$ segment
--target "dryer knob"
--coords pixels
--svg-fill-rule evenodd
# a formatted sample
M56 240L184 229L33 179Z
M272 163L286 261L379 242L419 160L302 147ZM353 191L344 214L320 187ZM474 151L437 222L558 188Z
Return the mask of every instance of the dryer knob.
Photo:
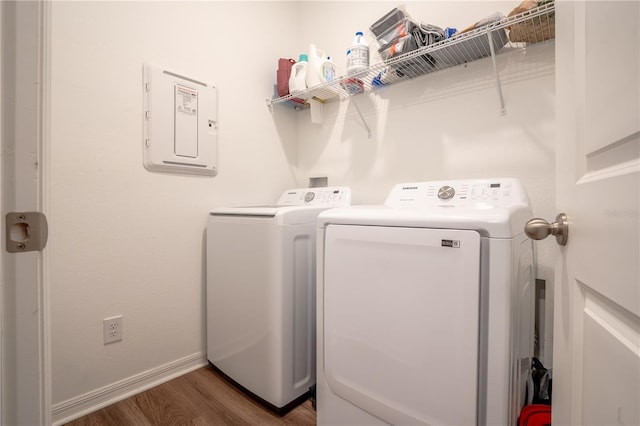
M306 203L311 202L315 197L315 193L313 192L307 192L305 195L304 199Z
M455 194L455 189L449 186L442 186L438 191L438 198L442 200L448 200L452 198Z

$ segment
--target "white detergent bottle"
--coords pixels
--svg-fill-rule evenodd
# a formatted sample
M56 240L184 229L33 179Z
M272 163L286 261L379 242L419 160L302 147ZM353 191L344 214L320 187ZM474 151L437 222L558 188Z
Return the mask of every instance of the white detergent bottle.
M315 44L311 44L309 52L308 63L309 63L306 75L306 84L308 88L318 85L324 82L321 77L321 67L323 63L326 59L326 55L323 50L319 49Z
M323 83L329 82L333 81L336 77L337 73L336 71L336 67L335 63L331 59L331 57L327 57L325 61L321 64L320 69L320 77Z
M306 54L300 54L299 61L292 66L291 73L289 80L289 91L291 95L297 95L306 90L306 78L308 66L308 58Z
M353 43L347 53L347 74L352 75L365 70L369 67L369 46L362 32L357 31Z

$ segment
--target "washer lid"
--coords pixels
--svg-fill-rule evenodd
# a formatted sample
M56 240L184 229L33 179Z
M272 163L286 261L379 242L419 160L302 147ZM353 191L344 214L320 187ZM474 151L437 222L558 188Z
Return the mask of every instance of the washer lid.
M276 225L288 225L309 224L316 225L318 214L332 207L314 206L277 206L273 207L265 206L246 206L248 207L226 208L221 208L212 210L209 215L209 221L220 221L235 222L242 221L246 222L251 220L268 221Z
M230 216L234 215L243 216L255 216L274 217L278 214L284 212L289 211L293 208L311 208L319 210L341 206L349 206L351 203L351 192L350 188L344 187L324 187L322 188L306 188L286 190L280 197L277 203L273 205L239 206L225 207L218 207L211 210L209 215L218 216Z
M253 206L231 207L223 207L215 208L210 211L210 215L215 216L259 216L274 217L279 210L289 208L292 206L270 205L264 205L262 206Z

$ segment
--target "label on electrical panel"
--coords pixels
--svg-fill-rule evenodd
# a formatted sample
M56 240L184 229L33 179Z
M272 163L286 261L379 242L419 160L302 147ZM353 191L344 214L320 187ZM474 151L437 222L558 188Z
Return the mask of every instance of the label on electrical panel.
M441 246L443 247L460 248L460 240L447 240L443 239L442 241L441 239Z
M183 86L179 85L175 85L175 102L176 112L180 112L186 114L197 115L198 103L198 93L196 90Z
M197 158L199 150L198 133L198 92L194 89L181 85L175 84L174 89L175 94L174 129L174 155L181 157Z

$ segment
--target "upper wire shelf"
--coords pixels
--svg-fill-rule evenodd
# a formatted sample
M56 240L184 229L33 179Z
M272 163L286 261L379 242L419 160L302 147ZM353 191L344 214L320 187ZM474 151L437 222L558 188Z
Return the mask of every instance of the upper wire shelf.
M539 43L555 37L555 3L549 2L531 10L499 20L473 30L461 33L439 42L402 54L380 63L375 64L358 73L339 77L332 81L311 87L300 93L266 100L269 106L284 103L294 103L301 106L306 100L313 98L322 102L327 102L344 99L356 94L369 92L378 88L423 75L490 56L494 58L500 49L511 48L521 48L531 44Z

